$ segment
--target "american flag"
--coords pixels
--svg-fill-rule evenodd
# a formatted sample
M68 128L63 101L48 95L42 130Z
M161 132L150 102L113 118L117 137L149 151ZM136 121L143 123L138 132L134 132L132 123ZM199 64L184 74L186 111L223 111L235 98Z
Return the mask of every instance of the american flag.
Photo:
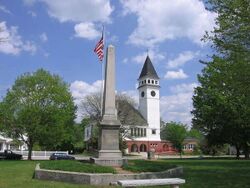
M103 34L102 32L102 36L98 43L96 45L94 51L97 55L100 61L102 62L104 55L104 50L103 52L104 47Z

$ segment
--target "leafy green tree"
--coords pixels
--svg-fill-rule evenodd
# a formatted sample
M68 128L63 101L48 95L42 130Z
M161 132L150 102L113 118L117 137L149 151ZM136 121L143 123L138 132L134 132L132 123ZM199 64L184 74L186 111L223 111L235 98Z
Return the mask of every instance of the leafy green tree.
M14 138L20 139L26 143L29 151L28 158L30 161L32 149L35 143L37 143L42 147L50 148L51 149L67 143L73 136L68 132L73 128L76 107L74 106L73 99L68 86L58 75L52 75L48 72L42 69L40 69L33 73L26 73L17 78L13 86L7 93L0 105L0 119L3 130L5 132L10 136Z
M183 148L183 142L187 135L187 129L185 125L180 123L172 122L168 123L166 123L165 131L166 135L165 134L165 139L170 141L173 145L178 151L180 155L180 157L182 156Z
M206 136L209 146L218 146L227 143L236 146L238 157L240 148L244 150L246 159L249 157L250 135L250 63L250 14L249 10L250 4L249 0L208 0L208 9L217 13L216 26L211 33L207 33L203 40L211 41L216 53L212 57L210 62L201 62L206 65L198 79L201 85L196 88L193 99L194 109L192 112L194 116L193 123L194 127L202 131Z
M198 140L200 140L204 137L203 136L200 132L199 130L193 128L188 131L187 132L187 137L194 138Z

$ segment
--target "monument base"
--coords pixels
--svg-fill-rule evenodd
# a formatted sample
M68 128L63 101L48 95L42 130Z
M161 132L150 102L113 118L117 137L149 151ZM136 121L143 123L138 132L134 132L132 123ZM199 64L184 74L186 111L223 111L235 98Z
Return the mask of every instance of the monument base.
M120 150L99 150L98 153L98 158L106 158L110 159L115 158L122 158L122 154Z
M115 166L120 167L125 163L125 159L119 158L90 158L90 160L93 164L94 163L98 165L105 166Z

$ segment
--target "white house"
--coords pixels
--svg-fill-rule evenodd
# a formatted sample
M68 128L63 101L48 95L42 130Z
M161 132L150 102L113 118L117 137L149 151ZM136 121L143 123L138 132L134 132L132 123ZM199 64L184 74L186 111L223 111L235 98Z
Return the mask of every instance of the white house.
M26 150L28 149L26 144L25 143L19 144L18 144L14 142L13 143L13 139L3 136L4 135L0 133L0 152L3 152L5 150L19 150L21 151Z

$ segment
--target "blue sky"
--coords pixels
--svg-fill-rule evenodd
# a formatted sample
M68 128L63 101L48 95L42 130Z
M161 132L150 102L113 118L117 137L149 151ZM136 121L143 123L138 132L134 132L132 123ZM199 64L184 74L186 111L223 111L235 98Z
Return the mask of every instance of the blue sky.
M2 0L0 4L0 27L2 31L0 37L8 38L8 41L0 43L0 98L4 97L8 88L12 86L17 76L26 72L32 72L40 68L44 68L52 73L60 75L70 85L70 89L78 106L82 98L92 92L98 91L101 85L101 65L93 50L101 35L102 24L105 25L106 44L113 44L116 49L116 71L117 76L116 87L117 91L126 93L138 100L136 86L138 77L148 52L157 72L161 79L161 116L164 121L175 121L190 124L191 116L193 88L198 85L197 76L201 71L202 66L199 62L199 58L205 60L211 52L210 45L199 41L206 31L211 31L214 25L215 14L206 10L202 1L196 0L119 0L64 0L22 0L18 1ZM78 121L82 112L79 111Z

